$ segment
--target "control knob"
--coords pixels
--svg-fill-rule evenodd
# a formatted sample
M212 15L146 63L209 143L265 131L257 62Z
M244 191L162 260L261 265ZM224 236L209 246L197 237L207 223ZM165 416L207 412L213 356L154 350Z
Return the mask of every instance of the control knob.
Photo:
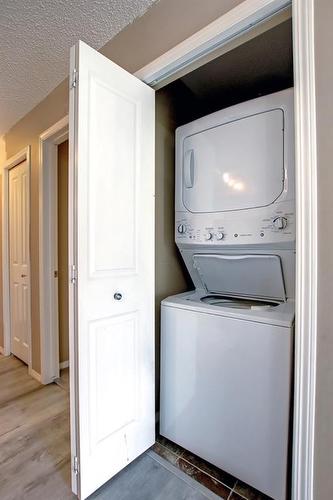
M183 224L179 224L177 228L178 233L183 234L185 233L186 229L185 225Z
M216 235L216 239L218 240L222 240L224 237L224 233L221 232L217 232Z
M205 235L205 240L208 241L212 239L213 235L211 232L207 232Z
M280 216L273 219L273 224L274 228L279 229L277 230L281 230L285 228L286 228L287 224L288 223L287 218Z

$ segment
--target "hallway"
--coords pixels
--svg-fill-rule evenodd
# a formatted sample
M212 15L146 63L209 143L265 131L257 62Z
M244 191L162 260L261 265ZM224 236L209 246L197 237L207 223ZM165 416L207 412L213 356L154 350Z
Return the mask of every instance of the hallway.
M0 465L1 471L0 484L1 500L43 500L47 498L51 500L60 500L74 499L70 489L70 448L69 425L69 394L63 389L55 384L44 386L28 375L27 367L15 357L6 357L0 356Z

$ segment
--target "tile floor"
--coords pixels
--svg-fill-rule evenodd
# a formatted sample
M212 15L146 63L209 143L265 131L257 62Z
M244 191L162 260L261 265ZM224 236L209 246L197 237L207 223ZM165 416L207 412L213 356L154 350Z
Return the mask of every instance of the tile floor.
M89 500L208 500L206 499L219 500L217 496L188 476L151 451L148 451L133 462L103 486L99 490L89 497Z
M158 436L156 444L154 446L154 451L214 493L224 500L270 500L270 497L263 494L229 474L223 471L172 442L161 436Z

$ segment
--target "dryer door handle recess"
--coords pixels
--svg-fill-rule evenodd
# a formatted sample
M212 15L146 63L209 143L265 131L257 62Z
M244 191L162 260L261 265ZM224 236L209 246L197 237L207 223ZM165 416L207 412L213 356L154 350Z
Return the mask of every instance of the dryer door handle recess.
M195 150L191 149L185 152L184 157L183 174L184 176L184 184L186 188L192 188L194 183L194 151Z

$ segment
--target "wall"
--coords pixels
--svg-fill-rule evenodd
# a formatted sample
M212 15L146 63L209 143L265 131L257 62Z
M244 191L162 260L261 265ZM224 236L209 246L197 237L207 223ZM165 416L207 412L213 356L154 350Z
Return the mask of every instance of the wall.
M161 0L150 8L146 14L127 27L113 39L105 45L101 52L128 70L134 72L215 19L242 2L242 0L211 0L207 3L200 0ZM39 159L38 138L41 133L60 119L68 112L68 82L64 81L37 106L14 126L6 135L6 145L8 158L30 143L32 156L31 189L31 238L32 308L31 314L32 320L32 368L40 373L40 348L39 297L38 238L38 177Z
M0 306L2 303L2 299L3 295L2 292L2 270L1 266L2 258L2 189L0 189ZM0 186L2 186L2 166L6 160L6 148L5 141L3 135L0 138ZM0 346L3 346L3 309L4 308L0 307Z
M167 90L162 89L156 93L156 169L155 173L156 177L155 183L156 237L155 250L156 254L155 269L155 311L156 367L156 407L159 408L160 336L160 301L169 296L187 290L189 285L189 279L174 242L174 187L175 183L174 168L175 128L174 103Z
M68 295L68 140L58 146L58 162L57 166L58 194L58 299L59 321L59 359L61 363L69 360L69 330Z
M315 455L314 500L325 500L333 497L333 326L333 227L332 220L333 206L332 200L333 184L333 104L332 90L333 86L333 67L331 63L332 59L333 35L332 25L333 15L333 0L314 0L315 10L315 49L316 83L317 130L318 200L318 321L316 391Z

